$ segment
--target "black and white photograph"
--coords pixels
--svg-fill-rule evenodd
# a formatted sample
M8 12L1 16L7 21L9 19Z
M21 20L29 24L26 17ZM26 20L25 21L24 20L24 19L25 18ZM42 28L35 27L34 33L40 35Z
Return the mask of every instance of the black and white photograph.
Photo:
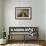
M15 18L18 19L31 19L32 17L32 7L16 7L15 10Z

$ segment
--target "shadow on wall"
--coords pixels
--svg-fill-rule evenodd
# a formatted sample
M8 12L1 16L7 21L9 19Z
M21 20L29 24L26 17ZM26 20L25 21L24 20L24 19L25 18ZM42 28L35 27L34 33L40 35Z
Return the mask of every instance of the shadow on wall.
M0 39L3 38L3 33L0 29Z

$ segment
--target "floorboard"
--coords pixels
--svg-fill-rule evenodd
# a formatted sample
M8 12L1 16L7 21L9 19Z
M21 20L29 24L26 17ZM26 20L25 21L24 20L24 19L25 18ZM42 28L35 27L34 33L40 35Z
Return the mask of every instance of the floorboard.
M40 45L45 46L46 46L46 42L43 40L8 40L7 44L3 45L0 45L1 46L14 46L12 45L17 46L38 46L39 45L40 46ZM32 44L33 44L34 45L32 45ZM36 45L36 44L37 44L37 45Z

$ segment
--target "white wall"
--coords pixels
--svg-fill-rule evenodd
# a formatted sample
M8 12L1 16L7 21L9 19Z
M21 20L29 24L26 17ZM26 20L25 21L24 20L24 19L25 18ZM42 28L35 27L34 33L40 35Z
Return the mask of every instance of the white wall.
M45 21L44 17L45 19L44 13L45 15L44 10L45 12L44 7L44 1L42 0L4 0L4 20L5 32L6 30L8 36L9 32L9 27L12 26L12 27L16 26L14 27L18 26L16 27L20 26L18 27L23 26L30 26L30 27L34 26L39 27L39 38L41 39L45 39L45 29L44 31L45 27L45 22L43 21ZM21 7L32 7L32 19L30 20L16 20L15 17L15 7L18 7L16 6Z
M46 39L46 0L45 1L45 41Z

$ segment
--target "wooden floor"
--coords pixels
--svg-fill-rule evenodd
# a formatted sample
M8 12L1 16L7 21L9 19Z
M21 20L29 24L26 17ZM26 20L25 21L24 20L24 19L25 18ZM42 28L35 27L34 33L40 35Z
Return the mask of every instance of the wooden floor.
M19 44L17 43L21 44L19 43L24 44L22 43L27 44L38 44L44 46L46 46L46 42L43 40L8 40L7 44L3 45L0 45L0 46L4 46L8 44Z
M39 44L43 46L46 46L46 42L43 40L9 40L8 44L9 43L19 43L30 44Z

